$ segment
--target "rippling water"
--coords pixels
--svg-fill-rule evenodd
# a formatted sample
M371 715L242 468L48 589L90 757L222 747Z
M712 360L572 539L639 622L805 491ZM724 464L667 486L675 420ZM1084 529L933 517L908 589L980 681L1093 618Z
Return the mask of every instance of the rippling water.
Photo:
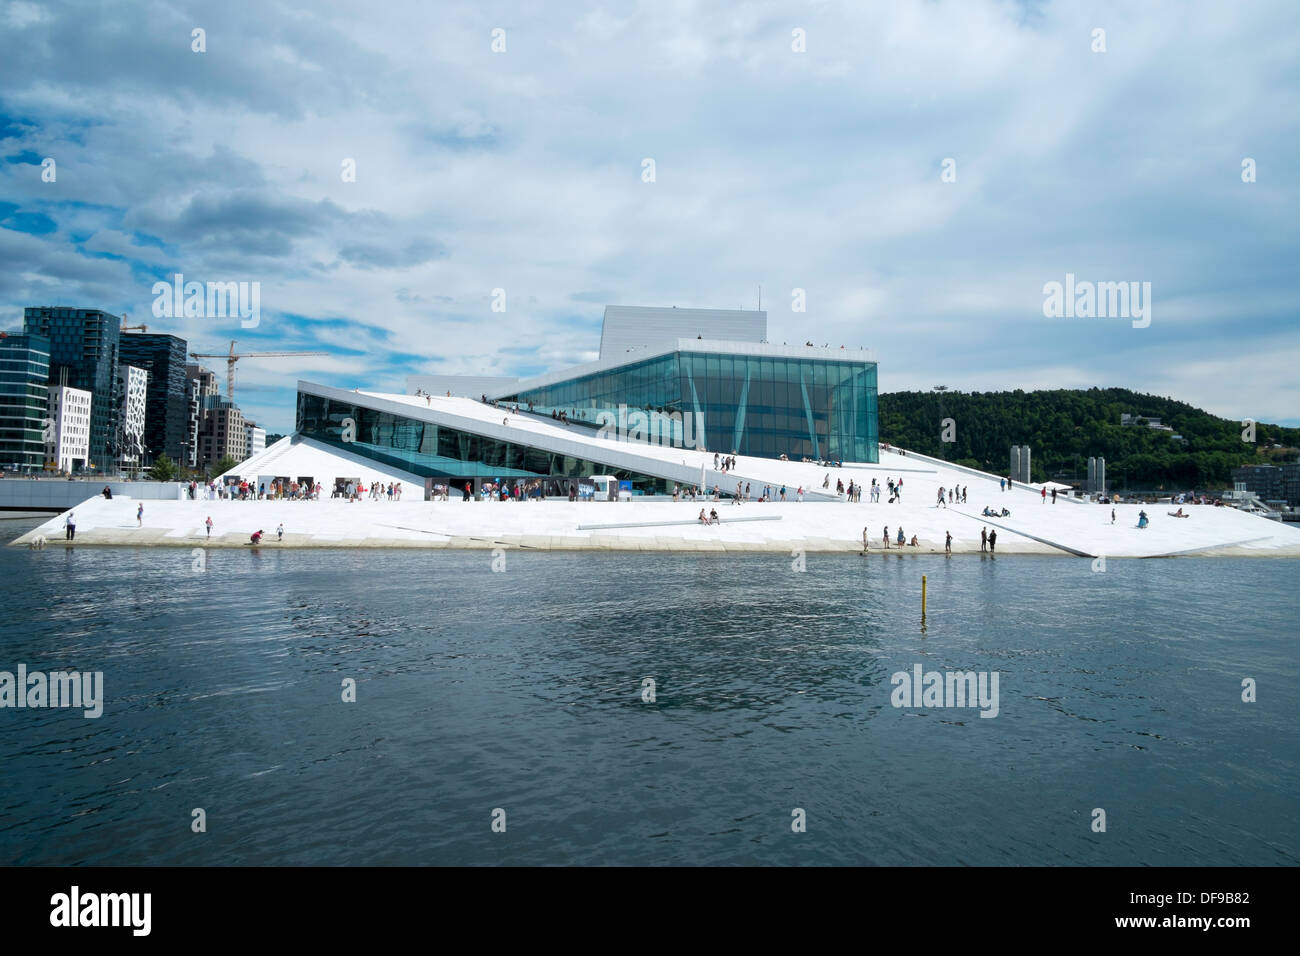
M0 668L103 670L107 700L100 720L63 710L0 709L0 864L676 863L1079 864L1296 864L1300 859L1295 794L1300 787L1295 602L1300 563L1277 560L1113 561L1098 575L1085 559L811 555L801 575L784 556L508 552L505 572L492 573L490 552L212 550L198 574L186 549L52 549L41 552L0 549L4 612ZM925 669L999 671L1000 715L982 720L976 710L893 708L889 676L921 662ZM929 580L928 631L919 630L920 575ZM1258 680L1258 703L1241 702L1242 678ZM357 680L357 703L341 702L341 680ZM190 832L194 807L207 811L207 833ZM1107 833L1090 832L1094 807L1107 811ZM657 702L641 701L642 678L656 679ZM794 807L807 811L807 833L791 832ZM491 832L493 808L506 810L506 833Z

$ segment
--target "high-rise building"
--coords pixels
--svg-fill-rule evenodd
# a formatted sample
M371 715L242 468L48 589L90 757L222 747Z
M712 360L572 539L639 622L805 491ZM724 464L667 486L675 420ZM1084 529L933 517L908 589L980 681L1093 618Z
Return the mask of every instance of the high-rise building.
M0 339L0 468L28 473L41 471L45 461L44 428L48 405L49 363L49 342L43 336L11 333Z
M50 345L50 381L92 393L92 403L89 442L89 462L98 470L110 473L116 470L119 454L116 439L121 400L118 390L119 345L121 318L101 310L57 307L29 307L24 310L24 332L48 338Z
M250 422L246 422L245 427L247 439L243 461L265 450L266 444L266 430Z
M147 397L150 375L146 370L130 365L120 365L119 370L119 391L122 397L122 407L119 419L119 437L118 446L122 462L138 465L144 459L147 422Z
M227 456L238 462L245 460L248 438L242 413L237 406L222 398L209 399L210 404L204 411L199 437L199 455L201 467L211 467Z
M204 410L209 400L217 397L219 393L216 375L201 366L192 364L185 366L186 384L186 429L185 452L182 460L185 466L191 468L198 468L200 463L200 433L202 429L204 417Z
M220 396L216 375L199 365L187 365L186 370L190 392L197 404L196 456L195 467L209 468L227 455L238 462L245 459L249 440L243 416L238 406Z
M127 333L121 336L119 350L122 362L150 372L146 403L144 443L146 461L150 461L165 453L171 460L179 464L187 464L191 449L187 447L190 421L190 405L187 393L186 361L188 348L187 341L171 334Z
M83 470L89 462L90 457L94 402L92 392L63 385L50 385L48 389L48 416L51 427L47 429L46 458L57 470L71 473Z

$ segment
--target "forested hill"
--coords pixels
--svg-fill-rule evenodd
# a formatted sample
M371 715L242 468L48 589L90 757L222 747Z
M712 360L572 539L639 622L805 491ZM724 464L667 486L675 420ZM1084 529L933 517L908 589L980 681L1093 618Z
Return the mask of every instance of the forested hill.
M1243 423L1219 418L1180 401L1115 388L1083 390L980 392L898 392L879 395L879 434L883 442L1001 474L1007 472L1012 444L1030 445L1033 481L1043 481L1062 474L1086 479L1089 456L1105 456L1108 486L1120 487L1125 478L1130 488L1201 488L1231 486L1231 468L1244 464L1273 464L1296 460L1300 429L1257 423L1254 445L1242 440ZM1154 418L1173 429L1172 433L1140 425L1121 426L1121 413ZM944 418L955 420L955 442L941 441Z

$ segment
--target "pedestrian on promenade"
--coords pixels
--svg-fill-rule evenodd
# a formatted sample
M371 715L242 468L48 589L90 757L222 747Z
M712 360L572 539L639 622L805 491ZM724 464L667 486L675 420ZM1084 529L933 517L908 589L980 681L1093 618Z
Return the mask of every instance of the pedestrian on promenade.
M1051 494L1052 503L1055 504L1057 499L1057 489L1053 488Z
M1112 508L1111 517L1111 524L1114 525L1116 520L1116 514L1114 508Z
M277 526L277 532L278 540L282 542L284 532L284 528L282 522Z
M952 538L950 531L946 532L945 550L946 554L951 554L951 550Z
M1045 485L1041 490L1041 503L1046 503L1047 491Z
M75 511L70 511L65 520L65 540L75 540Z
M205 523L206 526L207 538L210 539L213 523L211 516L208 516Z
M1005 479L1000 478L1000 491L1005 492L1006 483Z
M981 552L987 552L988 536L988 532L986 527L981 528Z
M137 519L138 527L142 527L143 505L142 503L138 505L137 515Z
M888 526L885 526L883 532L883 538L885 549L890 549L890 538Z
M990 553L995 552L996 540L996 529L990 531L988 540L989 550Z

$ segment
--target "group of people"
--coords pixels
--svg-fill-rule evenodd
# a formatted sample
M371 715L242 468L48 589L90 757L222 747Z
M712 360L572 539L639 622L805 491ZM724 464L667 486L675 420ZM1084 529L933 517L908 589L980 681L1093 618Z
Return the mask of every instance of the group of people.
M913 535L910 541L907 540L903 529L900 525L897 531L896 546L901 548L905 546L920 547L917 535ZM891 545L890 535L888 526L884 526L882 538L885 549L890 549ZM864 540L865 538L865 528L864 530Z
M967 486L959 486L954 488L949 488L939 487L937 495L937 502L936 507L945 507L949 504L962 503L966 502Z
M368 496L370 500L381 500L386 499L392 501L401 499L402 490L400 482L390 482L386 484L380 479L373 480L368 487L360 480L340 480L337 483L331 497L345 499L350 502L359 501L364 496ZM319 491L312 498L319 498Z
M708 525L720 523L720 518L715 508L711 509L707 515L704 509L701 509L697 520L702 524Z
M259 485L243 479L221 484L214 479L204 487L204 498L208 500L318 500L323 490L322 483L277 479L268 484L264 482ZM191 480L187 489L188 498L198 499L198 485Z
M725 473L735 468L736 460L734 456L721 457L718 453L714 453L714 466L715 470L719 470Z

